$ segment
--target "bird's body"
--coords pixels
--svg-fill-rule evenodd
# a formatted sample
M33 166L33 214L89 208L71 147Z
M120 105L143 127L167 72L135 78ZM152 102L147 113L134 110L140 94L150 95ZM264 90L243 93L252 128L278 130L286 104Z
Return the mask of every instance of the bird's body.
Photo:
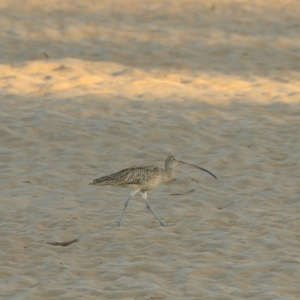
M173 177L173 169L168 170L166 171L160 168L155 167L151 166L144 166L140 167L136 167L128 168L112 174L93 180L93 185L99 185L103 186L106 185L127 187L135 190L136 188L142 192L146 192L154 188L163 183L169 182Z
M130 188L132 189L130 196L125 203L125 205L119 221L117 226L121 225L122 218L126 208L132 196L134 196L137 192L141 193L146 202L146 206L151 212L155 216L162 226L166 226L166 224L154 213L149 204L147 200L147 191L155 188L161 184L164 184L169 182L173 179L174 175L174 167L178 164L188 165L202 170L210 174L216 178L212 173L203 168L176 160L173 156L169 156L165 162L165 169L158 168L153 166L136 167L128 168L112 174L94 180L90 185L98 185L103 186L107 185L114 186L120 186Z

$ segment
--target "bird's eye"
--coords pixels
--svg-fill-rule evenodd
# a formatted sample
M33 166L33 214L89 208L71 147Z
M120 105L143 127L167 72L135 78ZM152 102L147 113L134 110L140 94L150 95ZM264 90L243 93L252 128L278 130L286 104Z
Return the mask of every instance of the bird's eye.
M172 158L172 160L175 160L175 158Z

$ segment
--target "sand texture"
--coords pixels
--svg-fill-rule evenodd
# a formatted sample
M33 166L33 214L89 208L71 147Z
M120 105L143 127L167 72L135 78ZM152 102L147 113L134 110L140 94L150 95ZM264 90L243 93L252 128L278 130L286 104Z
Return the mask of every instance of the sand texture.
M1 0L0 5L0 166L1 172L0 193L0 299L10 300L73 299L210 300L296 300L300 299L300 21L300 1L252 0L181 1L161 0L138 1L128 0L95 1L91 0L39 0L17 1ZM90 186L93 179L136 165L154 165L163 167L165 158L170 155L208 169L217 176L218 180L203 172L182 166L176 167L175 180L148 193L152 209L170 226L162 227L146 208L141 195L136 195L129 204L121 228L116 226L130 189Z

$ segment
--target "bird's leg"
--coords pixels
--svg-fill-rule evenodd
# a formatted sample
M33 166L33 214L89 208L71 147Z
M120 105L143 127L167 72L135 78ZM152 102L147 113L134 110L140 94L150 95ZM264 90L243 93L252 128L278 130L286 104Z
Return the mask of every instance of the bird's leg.
M122 226L121 225L121 222L125 211L131 198L139 191L137 190L132 190L128 199L126 200L122 213L118 222L118 227Z
M142 195L146 203L146 206L159 222L162 226L167 226L167 224L162 221L155 213L151 208L148 202L147 197L147 192L141 192Z

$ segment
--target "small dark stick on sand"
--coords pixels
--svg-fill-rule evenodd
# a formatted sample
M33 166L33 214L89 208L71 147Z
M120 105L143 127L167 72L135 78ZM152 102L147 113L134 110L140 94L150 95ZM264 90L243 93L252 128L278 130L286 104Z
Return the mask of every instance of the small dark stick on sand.
M71 244L80 241L77 239L75 239L70 241L64 242L48 242L45 244L49 244L53 246L61 246L65 247L70 245Z

